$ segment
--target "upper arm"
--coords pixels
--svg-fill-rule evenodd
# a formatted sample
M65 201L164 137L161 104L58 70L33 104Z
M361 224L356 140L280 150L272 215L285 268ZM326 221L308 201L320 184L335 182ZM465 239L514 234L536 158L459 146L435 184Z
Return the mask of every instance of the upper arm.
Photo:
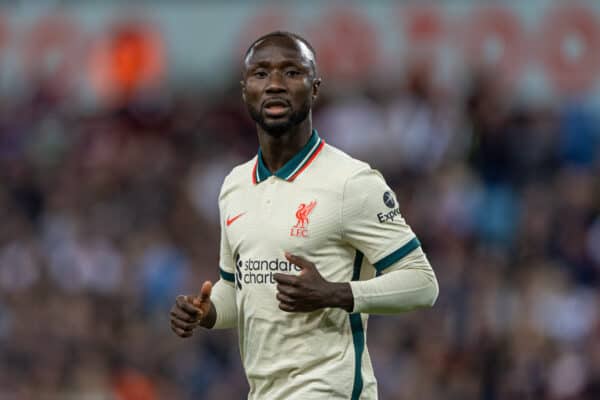
M363 254L376 269L380 273L401 260L420 246L418 239L401 215L399 205L395 195L378 171L368 168L363 168L348 179L345 183L342 204L342 234L344 239Z
M220 238L219 268L220 278L232 284L235 282L235 263L234 263L232 250L227 235L225 219L227 218L225 200L222 195L223 191L222 188L219 202ZM223 186L225 186L224 182Z

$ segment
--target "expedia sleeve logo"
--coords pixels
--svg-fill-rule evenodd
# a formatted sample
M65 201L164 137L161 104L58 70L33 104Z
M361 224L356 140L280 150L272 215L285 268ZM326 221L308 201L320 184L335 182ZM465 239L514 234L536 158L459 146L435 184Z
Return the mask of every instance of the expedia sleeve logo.
M388 191L386 191L383 195L383 201L385 205L389 208L394 208L396 204L392 192Z
M388 221L394 221L394 218L401 215L399 207L395 208L397 204L391 191L386 191L383 195L383 202L386 206L393 210L386 212L381 212L376 215L380 223L384 223Z

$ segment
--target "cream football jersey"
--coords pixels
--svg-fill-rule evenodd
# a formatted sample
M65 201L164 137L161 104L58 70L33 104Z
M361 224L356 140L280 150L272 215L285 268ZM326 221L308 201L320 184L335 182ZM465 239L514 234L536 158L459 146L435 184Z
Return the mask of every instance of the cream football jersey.
M279 170L273 174L265 167L260 150L252 160L233 169L224 181L219 200L222 230L220 260L221 279L235 286L240 353L250 387L249 399L320 399L377 399L376 382L366 344L367 314L350 314L339 308L328 308L308 313L289 313L278 309L274 273L299 274L299 268L285 260L284 251L303 257L316 264L318 270L325 279L336 282L370 279L381 273L418 247L420 243L401 216L396 198L379 173L360 161L327 144L314 132L304 148Z

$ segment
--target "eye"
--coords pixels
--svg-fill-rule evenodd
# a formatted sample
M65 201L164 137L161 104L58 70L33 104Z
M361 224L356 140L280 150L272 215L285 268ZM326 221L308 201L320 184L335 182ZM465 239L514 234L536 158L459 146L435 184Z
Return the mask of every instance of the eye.
M256 70L255 72L254 70L253 76L257 78L262 79L266 77L267 77L267 72L263 70Z
M300 71L296 70L287 70L286 72L286 76L291 77L296 77L300 75L301 74Z

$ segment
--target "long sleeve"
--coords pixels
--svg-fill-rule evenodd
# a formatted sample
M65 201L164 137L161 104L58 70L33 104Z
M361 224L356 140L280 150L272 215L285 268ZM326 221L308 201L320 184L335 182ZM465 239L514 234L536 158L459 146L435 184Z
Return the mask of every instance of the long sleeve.
M235 287L230 283L222 279L220 279L214 286L211 295L211 301L212 301L216 311L216 320L213 329L225 329L237 327L237 309L235 295Z
M432 306L438 296L439 288L435 275L416 235L401 215L400 206L392 190L386 183L382 175L369 168L363 168L347 180L344 190L342 216L343 237L366 258L375 269L377 276L366 280L360 280L360 268L350 283L354 298L354 312L382 314L398 313L421 307Z
M225 220L226 212L226 206L223 201L223 194L227 179L226 179L221 190L219 198L220 221L221 231L219 261L219 268L220 280L214 285L211 296L211 301L213 302L217 316L213 329L220 329L233 328L237 326L237 310L235 284L235 266L229 241L227 236Z
M417 248L393 265L387 268L384 274L365 281L354 281L350 283L354 298L354 312L374 314L395 314L411 310L416 308L432 306L438 297L439 287L434 272L421 248Z

